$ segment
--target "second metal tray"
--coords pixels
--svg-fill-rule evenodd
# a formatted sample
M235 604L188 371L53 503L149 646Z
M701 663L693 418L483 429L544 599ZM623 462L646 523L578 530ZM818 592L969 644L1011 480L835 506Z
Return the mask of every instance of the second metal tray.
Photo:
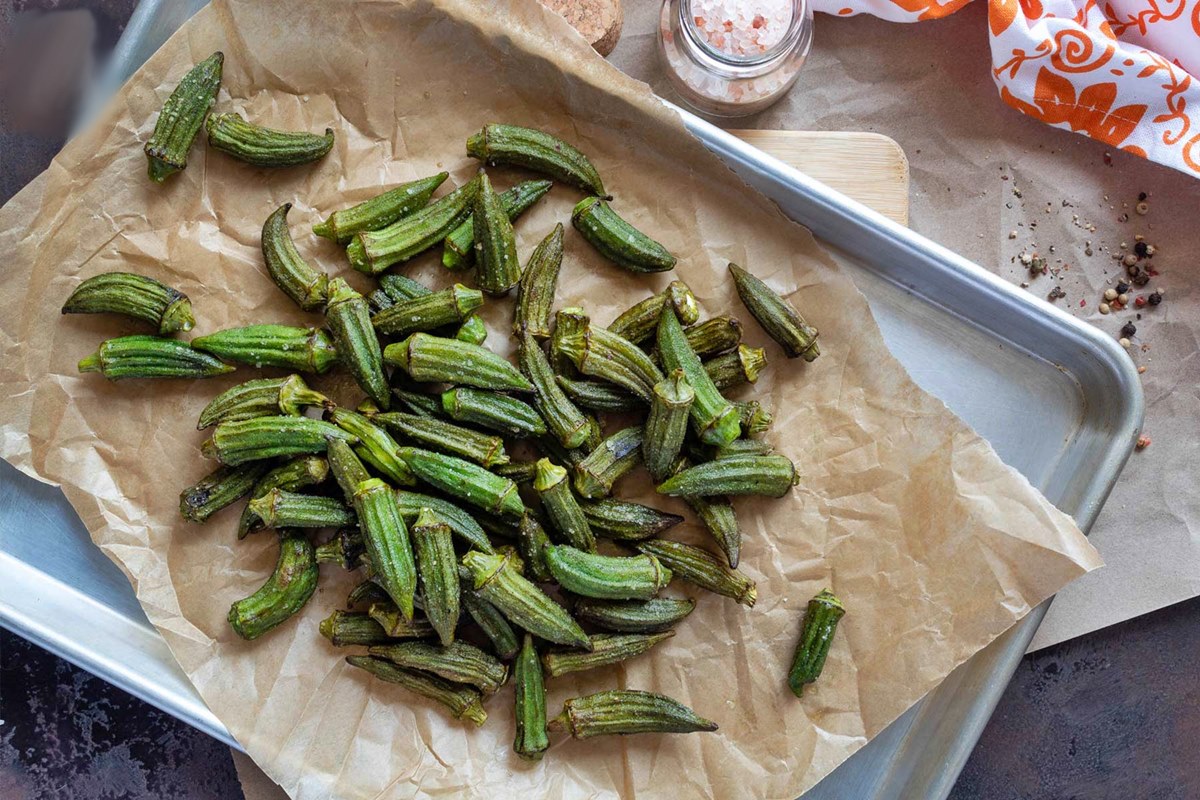
M866 295L890 348L917 381L989 440L1000 455L1087 532L1132 449L1142 419L1143 397L1131 361L1111 339L1044 302L1034 299L969 262L814 181L681 109L686 127L741 176L822 239ZM0 624L222 740L238 746L196 693L141 610L124 576L91 542L86 530L58 490L39 484L0 463L0 613ZM948 794L1045 611L1044 605L967 663L805 796L819 800L941 798ZM204 2L142 0L86 108L95 111Z

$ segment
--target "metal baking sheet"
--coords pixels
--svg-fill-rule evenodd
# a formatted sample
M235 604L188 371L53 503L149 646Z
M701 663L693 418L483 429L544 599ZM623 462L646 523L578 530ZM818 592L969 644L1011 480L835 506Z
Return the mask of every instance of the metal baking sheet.
M1143 419L1143 397L1132 363L1113 340L1046 303L1034 299L973 264L796 171L681 109L685 125L745 180L776 201L786 213L812 230L848 271L868 299L889 346L918 382L988 439L1000 455L1088 531L1132 449ZM124 575L92 545L86 530L58 490L35 482L0 462L0 617L0 624L231 745L238 746L193 689L142 612ZM1045 612L1045 604L955 672L944 683L804 796L810 800L941 798L947 796ZM81 115L81 124L203 3L198 0L142 0L105 71L100 76Z

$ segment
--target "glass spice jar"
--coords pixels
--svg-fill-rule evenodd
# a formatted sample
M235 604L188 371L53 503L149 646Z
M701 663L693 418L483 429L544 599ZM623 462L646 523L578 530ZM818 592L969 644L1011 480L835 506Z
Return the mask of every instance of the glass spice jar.
M807 0L664 0L660 17L659 34L660 51L671 83L687 103L707 114L726 117L744 116L763 110L775 102L793 85L810 49L812 41L813 15Z

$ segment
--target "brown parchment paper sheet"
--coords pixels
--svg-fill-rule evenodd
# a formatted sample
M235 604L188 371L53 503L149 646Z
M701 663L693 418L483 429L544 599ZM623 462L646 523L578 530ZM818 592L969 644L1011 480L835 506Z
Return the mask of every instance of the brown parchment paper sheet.
M528 0L497 3L486 20L465 0L399 3L219 1L196 16L135 75L94 126L71 143L46 172L0 212L0 245L11 260L0 303L0 454L28 473L60 484L102 549L127 572L146 611L210 706L268 774L294 798L358 797L793 797L825 775L966 659L1068 581L1099 565L1098 556L1075 527L939 402L917 388L886 349L863 298L811 238L719 164L644 87L599 60L560 20ZM753 392L777 414L771 441L800 465L803 481L784 501L739 500L745 542L742 569L759 583L759 602L752 611L708 595L674 639L622 669L555 681L549 687L551 715L566 697L615 686L664 691L721 722L718 734L557 743L539 765L513 758L509 691L491 699L489 725L470 730L423 701L354 673L318 634L317 622L341 603L354 578L333 569L301 616L256 643L238 641L224 622L229 603L253 591L271 569L276 549L269 534L235 542L233 509L198 527L179 521L176 493L207 471L192 422L208 398L253 371L211 381L110 384L74 368L104 337L134 330L118 320L57 316L58 305L83 276L129 268L160 277L191 295L199 320L195 336L229 325L307 319L269 283L258 252L261 221L281 202L295 202L290 220L303 253L332 272L350 274L337 247L303 233L321 215L398 182L447 168L459 184L478 166L461 154L464 137L491 119L521 122L558 132L592 155L624 214L667 244L708 313L742 313L724 270L727 259L743 263L795 300L822 331L823 356L813 366L787 362L766 342L775 362ZM258 171L196 146L187 170L162 188L147 181L141 147L162 101L189 66L217 48L228 55L218 106L282 128L336 129L337 145L320 165L277 172ZM831 586L851 607L820 686L798 702L782 684L804 604L822 586ZM571 231L559 302L581 302L602 322L674 276L632 277L603 262ZM518 224L523 256L579 198L559 186ZM491 303L492 344L503 351L510 304ZM419 278L446 284L432 253L408 269ZM636 476L617 488L621 495L639 497ZM700 541L703 534L689 524L676 535ZM765 343L750 323L751 344ZM496 170L500 184L517 176Z

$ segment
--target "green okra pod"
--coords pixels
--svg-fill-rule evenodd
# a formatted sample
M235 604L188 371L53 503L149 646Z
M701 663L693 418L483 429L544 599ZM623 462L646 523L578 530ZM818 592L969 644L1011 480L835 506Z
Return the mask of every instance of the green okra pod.
M721 353L736 348L741 342L743 330L742 325L736 318L728 315L719 315L685 328L684 332L688 343L696 355L701 357Z
M395 336L405 336L411 333L434 330L444 325L461 322L483 305L483 294L477 290L471 289L457 283L453 287L396 303L389 308L375 314L370 321L380 334Z
M180 495L179 509L182 517L193 522L204 522L215 513L230 505L251 492L257 482L267 470L267 464L253 462L235 467L221 466L207 475L194 485L183 490Z
M556 342L558 352L567 357L582 374L602 379L618 385L647 402L651 399L654 386L663 380L663 374L646 353L636 345L594 324L589 324L585 330L564 336Z
M655 385L648 417L645 424L642 448L642 460L655 483L663 480L670 474L687 434L690 411L695 395L682 370L676 368L665 380Z
M327 447L327 459L330 469L344 496L347 504L352 505L354 501L354 494L359 484L371 477L351 444L345 440L330 437Z
M601 196L606 194L601 180L595 168L583 153L565 141L544 131L505 124L488 124L481 131L468 138L466 146L467 154L488 164L503 164L524 167Z
M509 458L505 450L503 439L459 426L443 420L396 412L376 414L374 419L405 438L429 449L460 457L489 468L508 463Z
M763 440L749 439L738 439L711 452L711 460L717 460L730 458L735 456L754 455L771 455L775 450L770 443Z
M506 294L519 283L521 271L512 224L491 184L490 180L486 173L481 172L478 179L480 184L472 203L472 214L477 262L476 278L481 289L490 295L499 296Z
M390 600L372 602L367 613L370 618L379 624L389 638L396 639L423 639L433 637L435 632L430 622L425 617L415 616L410 619L406 617L400 608Z
M704 369L720 392L737 387L747 383L755 383L766 364L766 355L763 349L739 345L735 350L715 357L703 363Z
M759 278L730 262L729 270L733 278L737 292L743 303L759 323L765 332L782 347L789 358L801 357L808 362L814 361L821 354L817 343L818 331L807 323L793 307Z
M313 162L322 158L331 150L334 143L334 134L332 128L326 128L323 135L294 131L282 131L251 123L235 113L225 113L209 116L205 123L209 146L251 165L262 167L281 167L294 166Z
M687 496L683 498L707 529L723 552L730 567L736 569L740 560L741 533L732 503L728 497L720 495L710 496Z
M705 549L679 542L662 539L652 539L635 543L635 547L643 553L653 555L677 577L714 593L729 597L751 608L756 600L757 592L755 583L745 576L731 569L715 556Z
M335 425L356 437L359 443L353 447L355 454L394 483L401 486L413 486L416 482L415 477L401 456L401 447L378 423L382 423L383 414L375 414L371 418L347 409L334 407L327 410L326 418Z
M592 433L593 421L582 413L566 395L556 381L549 361L535 338L526 332L519 335L518 362L522 371L534 387L534 405L551 433L564 448L574 449L583 445Z
M224 464L233 465L259 459L324 453L327 449L327 437L342 439L351 443L357 441L356 437L329 423L306 417L281 416L224 422L217 425L212 436L210 448L211 454Z
M479 179L474 179L421 209L378 230L360 232L354 235L346 249L353 269L369 274L377 275L393 265L409 259L441 241L470 214L472 203L479 187Z
M412 539L415 552L417 575L426 614L437 633L442 645L448 645L453 641L460 614L460 601L457 557L454 552L450 526L429 508L423 508L412 526ZM402 666L421 667L396 661ZM454 680L450 675L442 676Z
M444 267L453 271L468 269L474 262L476 238L474 224L474 216L472 215L451 232L445 239L442 261ZM499 194L498 199L511 224L515 223L516 219L533 205L550 190L553 182L546 180L533 180L520 183Z
M378 276L380 286L394 303L398 303L407 300L432 294L432 290L419 282L406 276L393 273Z
M486 533L473 516L453 503L437 497L401 489L396 491L396 499L402 516L407 521L415 521L421 510L428 508L449 525L452 531L472 547L486 553L494 552Z
M440 172L435 175L405 183L352 207L335 211L324 221L313 226L313 233L343 245L347 243L359 232L378 230L425 207L434 192L448 177L448 172Z
M572 650L552 650L542 655L542 661L546 674L552 678L575 672L584 671L625 661L646 652L657 644L674 636L674 631L667 631L650 634L596 634L591 636L592 651L583 653Z
M513 747L518 756L527 760L540 760L544 752L550 746L546 726L546 697L543 673L531 635L526 633L519 653L513 666L516 734Z
M545 339L551 335L551 314L563 257L563 226L559 222L550 234L541 241L530 256L520 280L513 330L517 335L526 330L537 339Z
M635 304L617 317L608 327L609 331L639 345L654 336L657 328L662 311L666 307L670 307L683 325L693 325L698 320L700 311L695 295L684 282L675 279L663 291Z
M537 462L536 472L533 487L538 494L553 526L570 544L584 551L591 552L595 551L595 540L586 517L577 500L569 482L567 469L554 464L546 457Z
M558 309L555 313L555 323L549 343L550 362L556 375L563 376L575 376L578 372L572 360L563 350L562 343L567 337L586 333L590 324L590 318L582 307L570 306Z
M703 442L719 447L739 437L740 431L740 419L737 409L723 397L704 368L698 356L692 351L677 317L670 309L664 308L660 318L657 334L659 356L665 369L672 372L681 369L694 392L694 401L691 407L691 421Z
M331 335L323 329L264 324L222 330L192 340L192 346L223 359L256 367L276 367L314 373L325 373L339 358Z
M536 476L536 462L531 460L516 460L506 464L494 467L492 471L519 484L531 484Z
M504 395L465 387L456 387L441 394L441 409L452 419L486 428L516 438L546 434L546 425L536 410L521 400Z
M487 328L481 316L476 312L467 317L455 331L453 339L480 346L486 341L488 334Z
M511 556L491 555L470 551L463 557L462 564L470 571L473 587L482 597L497 608L511 622L532 634L551 642L588 648L591 642L564 608L556 603L531 582L522 576L513 564Z
M456 641L451 644L440 646L419 642L404 642L370 647L369 655L385 659L401 667L431 673L454 683L474 686L486 694L494 694L507 680L509 668L493 656L466 642Z
M597 536L620 541L634 541L653 537L683 521L683 517L658 510L641 504L610 498L581 503L583 512L593 532Z
M644 434L643 427L638 425L628 427L606 438L582 461L574 467L574 486L580 496L590 499L598 499L610 495L615 482L640 462Z
M187 378L192 379L213 377L231 372L234 368L184 342L150 335L132 335L105 340L96 352L80 361L77 366L80 373L98 372L111 381L139 378Z
M148 160L148 174L151 180L161 184L167 177L186 168L188 152L220 87L224 56L219 50L191 69L179 83L168 98L158 116L153 133L143 148Z
M267 528L315 528L334 527L354 524L355 516L339 499L289 492L276 488L250 501L249 507Z
M381 289L376 289L366 295L368 305L373 317L380 312L390 308L395 305L394 301Z
M329 472L328 461L318 456L300 456L265 472L254 485L249 495L252 499L260 497L277 488L285 491L292 492L324 482ZM251 532L262 526L262 520L247 505L243 510L238 527L238 538L242 539ZM345 445L340 440L333 440Z
M557 375L556 380L570 399L579 406L594 411L618 413L639 409L645 406L644 400L621 387L605 381L581 379L575 379L562 375Z
M368 306L362 295L355 291L341 278L334 278L329 284L329 299L325 311L327 323L333 334L341 360L367 395L382 408L387 409L390 403L390 391L384 371L381 347L371 323Z
M782 497L799 481L793 462L781 455L735 455L687 468L664 481L656 488L659 493L675 496L758 495L773 497Z
M310 388L299 375L294 374L282 379L254 379L234 386L214 398L200 414L197 429L202 430L222 422L249 419L257 417L281 415L300 416L308 406L324 406L331 403L326 396Z
M490 641L498 657L503 660L511 660L517 655L520 645L516 634L506 618L497 608L479 595L470 585L470 572L461 567L460 572L461 599L464 608Z
M393 387L392 391L393 395L404 407L410 413L429 418L443 418L444 414L440 397L433 394L426 394L397 387ZM399 373L395 373L393 377Z
M839 622L846 612L842 602L828 590L823 590L808 603L800 637L788 675L788 683L791 690L797 697L801 697L805 685L816 681L822 672Z
M505 359L480 346L452 339L447 339L423 333L414 333L402 342L389 345L384 352L385 363L402 369L418 382L445 382L501 391L533 391L533 386Z
M668 697L644 691L630 690L613 690L567 700L561 714L549 723L550 730L563 730L577 740L602 735L646 733L671 733L710 732L718 729L718 724L698 716L689 708Z
M346 570L351 571L365 565L365 546L365 542L359 529L355 526L342 528L329 540L317 546L315 552L318 563L334 563ZM385 599L386 593L382 593Z
M750 437L758 436L767 431L773 423L773 417L771 413L763 408L757 401L752 400L735 404L741 423L743 434Z
M277 286L304 310L315 310L326 303L328 287L328 276L308 264L299 253L291 236L286 217L293 204L285 203L268 217L262 228L261 246L268 273Z
M349 656L345 659L351 666L358 667L387 682L397 684L414 693L439 703L447 708L456 719L467 719L478 727L485 723L487 715L482 706L480 694L476 689L454 684L439 677L401 668L387 660L369 656Z
M572 214L572 224L595 249L608 260L634 273L651 273L667 271L674 268L677 260L664 246L639 230L615 212L602 197L589 197L576 204Z
M539 582L547 582L551 580L552 576L545 561L544 548L550 541L543 526L537 517L528 510L522 516L518 524L516 542L518 551L522 559L526 564L531 578Z
M131 272L109 272L93 276L81 282L71 294L61 309L62 314L91 313L116 313L144 321L153 325L159 335L190 331L195 323L190 300L185 294L154 279Z
M299 611L316 590L319 572L312 546L305 536L292 532L280 531L280 551L273 573L263 585L251 595L232 604L227 618L235 633L247 640L255 639L282 623Z
M519 495L517 484L469 461L443 454L412 447L401 447L401 457L420 480L447 494L490 512L520 516L525 510Z
M573 611L578 619L609 630L630 633L654 633L668 630L688 616L695 609L695 601L689 598L681 599L655 597L644 601L619 601L582 598L575 605Z
M587 552L567 545L548 545L543 550L546 563L552 575L563 588L575 594L585 597L622 600L639 599L644 600L654 596L671 581L671 573L654 556L643 554L635 556L610 556Z
M374 578L386 591L406 619L412 620L417 580L413 551L408 532L400 512L394 491L381 480L373 478L360 483L355 492L354 505L370 561L375 571Z
M383 645L392 640L380 624L365 613L336 610L320 623L319 631L334 647Z
M352 607L362 604L371 604L384 601L391 603L387 593L370 577L359 582L347 595L347 605ZM364 554L366 544L362 542L361 531L358 535ZM395 613L402 618L397 608Z

